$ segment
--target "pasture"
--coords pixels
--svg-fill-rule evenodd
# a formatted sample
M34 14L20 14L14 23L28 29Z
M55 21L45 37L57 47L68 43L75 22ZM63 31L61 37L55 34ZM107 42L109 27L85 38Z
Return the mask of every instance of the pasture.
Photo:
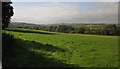
M111 67L118 67L118 37L116 36L103 36L95 35L77 34L62 33L54 32L50 32L38 30L29 29L13 28L11 29L3 30L4 33L9 34L14 36L14 42L13 46L9 45L11 47L6 50L6 52L3 60L6 63L2 62L6 65L13 66L30 66L34 67L35 66L39 67L39 66L43 67L47 66L48 67L67 67L65 66L72 67Z

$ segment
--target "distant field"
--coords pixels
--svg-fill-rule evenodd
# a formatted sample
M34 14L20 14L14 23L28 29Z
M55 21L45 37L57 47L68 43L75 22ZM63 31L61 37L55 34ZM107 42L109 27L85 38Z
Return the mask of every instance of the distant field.
M10 63L6 63L10 65L25 66L68 66L87 67L117 67L118 65L118 37L116 36L103 36L93 35L75 34L67 34L63 33L49 32L37 30L27 29L26 29L15 28L2 31L8 34L14 35L15 41L14 52L15 52L13 56L11 55L7 56L9 57L8 59L4 61L8 62L12 62Z

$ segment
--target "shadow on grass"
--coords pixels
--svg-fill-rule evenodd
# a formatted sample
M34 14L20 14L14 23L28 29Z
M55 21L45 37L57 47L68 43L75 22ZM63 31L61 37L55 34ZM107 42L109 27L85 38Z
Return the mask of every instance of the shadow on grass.
M54 35L58 35L55 33L46 32L36 31L28 30L16 29L6 29L8 31L19 32L26 33L30 33L41 34L45 34Z
M33 41L25 41L20 39L16 39L12 37L14 36L8 36L10 35L4 36L5 35L4 33L2 38L3 40L3 45L2 50L3 50L2 54L3 53L2 57L3 59L2 63L3 67L74 67L77 65L63 63L63 62L54 58L50 58L46 57L48 56L48 54L44 54L46 53L32 51L31 49L36 50L43 50L53 52L57 51L64 52L66 51L64 50L48 44L45 45L41 43L37 43Z

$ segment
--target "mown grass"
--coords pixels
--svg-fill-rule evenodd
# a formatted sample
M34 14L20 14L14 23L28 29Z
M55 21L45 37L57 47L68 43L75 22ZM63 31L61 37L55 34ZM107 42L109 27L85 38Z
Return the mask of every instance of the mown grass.
M54 33L44 31L28 29L23 29L15 28L13 29L4 30L3 32L9 34L13 35L15 40L14 47L12 47L13 55L13 57L11 54L7 57L4 59L8 59L4 61L6 62L10 61L9 62L8 64L12 66L12 65L23 66L68 66L87 67L118 67L118 37L116 36L104 36L92 35L76 34L72 34L58 33L54 32Z

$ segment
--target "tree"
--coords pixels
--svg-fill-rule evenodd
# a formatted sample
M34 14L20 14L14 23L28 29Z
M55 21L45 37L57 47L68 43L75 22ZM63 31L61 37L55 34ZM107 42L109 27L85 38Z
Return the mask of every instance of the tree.
M7 28L10 23L10 20L14 13L13 11L13 7L9 4L12 4L12 2L2 2L2 29L3 29Z
M65 33L66 27L66 25L58 25L56 29L58 31L56 32L61 32Z
M79 27L78 29L79 33L84 34L85 34L86 28L84 27Z
M117 26L115 25L108 25L104 28L103 32L104 30L104 35L117 35L118 34L117 31Z

